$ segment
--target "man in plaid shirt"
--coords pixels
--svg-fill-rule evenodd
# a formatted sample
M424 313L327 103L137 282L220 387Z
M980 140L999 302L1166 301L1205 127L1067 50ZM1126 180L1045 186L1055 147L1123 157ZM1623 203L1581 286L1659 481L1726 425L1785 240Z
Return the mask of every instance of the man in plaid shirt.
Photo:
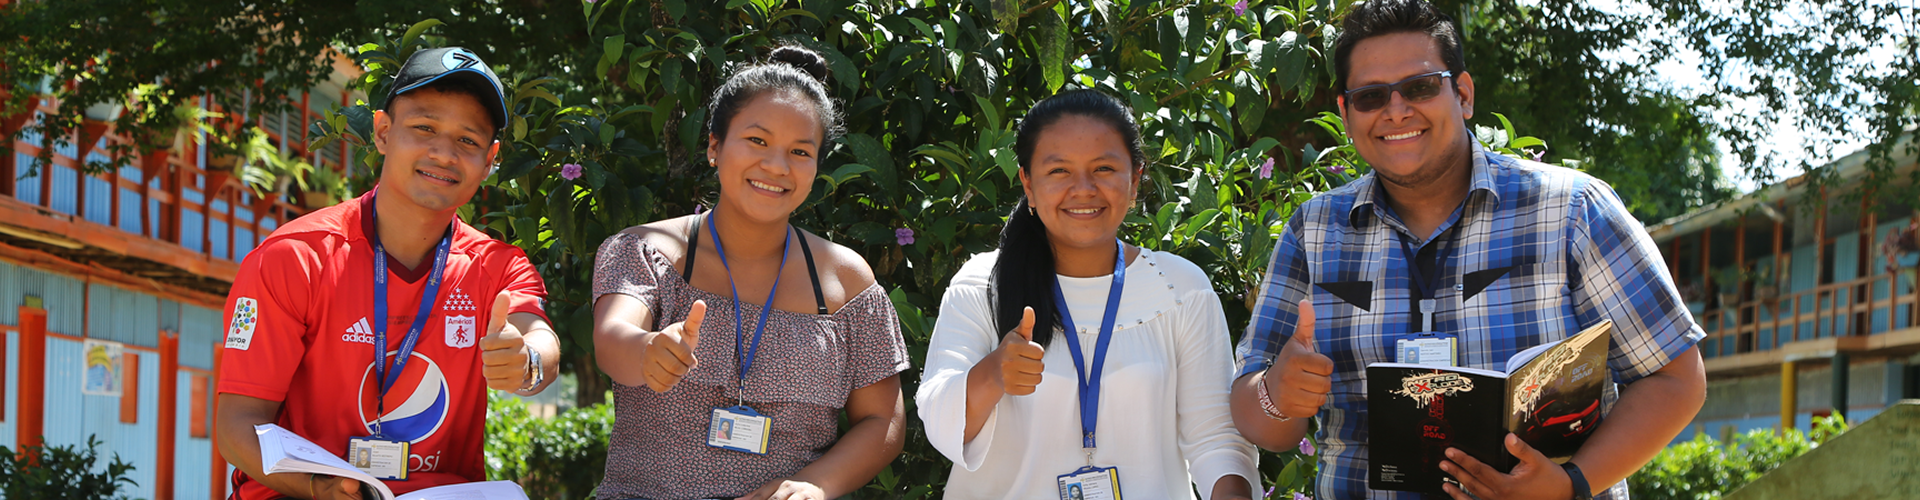
M1498 370L1520 350L1570 336L1605 319L1616 324L1608 362L1612 377L1601 425L1564 467L1509 434L1505 447L1521 460L1511 473L1501 473L1452 448L1440 468L1460 481L1444 488L1454 499L1543 499L1626 498L1625 479L1685 428L1706 398L1703 365L1695 345L1704 335L1686 310L1650 237L1605 183L1575 171L1486 152L1466 132L1475 93L1452 20L1422 0L1372 0L1355 6L1337 40L1335 58L1340 110L1356 148L1374 172L1311 200L1294 213L1275 249L1249 331L1238 348L1243 365L1232 392L1233 420L1246 438L1267 449L1292 449L1308 430L1309 417L1320 416L1321 460L1317 499L1418 498L1418 493L1368 490L1368 410L1365 365L1396 361L1395 342L1423 333L1456 339L1459 366Z

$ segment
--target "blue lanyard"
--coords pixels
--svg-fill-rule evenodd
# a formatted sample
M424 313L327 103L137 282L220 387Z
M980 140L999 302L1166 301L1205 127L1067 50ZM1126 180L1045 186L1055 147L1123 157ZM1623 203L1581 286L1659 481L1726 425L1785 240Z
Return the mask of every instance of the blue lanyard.
M1402 250L1403 258L1408 268L1411 286L1410 295L1416 305L1410 313L1419 315L1420 321L1412 331L1419 332L1429 331L1436 327L1430 319L1437 308L1437 288L1442 268L1454 248L1450 246L1439 246L1443 237L1454 229L1450 228L1428 243L1436 245L1435 258L1431 265L1423 265L1418 258L1418 253L1403 234L1398 239Z
M1070 353L1075 364L1078 381L1078 392L1083 433L1083 446L1090 454L1095 445L1095 430L1097 426L1100 389L1103 368L1114 328L1125 279L1125 247L1116 240L1118 250L1116 254L1112 279L1099 334L1096 341L1093 363L1090 373L1086 366L1078 338L1078 334L1056 275L1052 288L1057 310L1062 321Z
M783 245L781 264L775 275L774 283L764 304L754 332L750 346L743 346L742 319L740 309L740 298L726 257L721 239L714 227L713 212L709 212L706 225L713 241L715 250L728 273L728 277L734 303L736 354L738 369L737 382L741 391L744 392L744 379L754 361L763 334L777 293L779 280L790 249L786 242L792 238L792 228L788 225ZM744 348L745 355L740 354Z
M379 394L374 429L375 436L382 435L380 422L384 414L384 396L397 380L417 344L431 311L432 304L436 301L450 251L452 229L451 224L436 247L433 267L423 291L418 312L392 361L390 369L384 354L386 348L387 312L387 288L388 272L386 264L387 256L378 234L378 212L374 209L375 230L369 236L373 245L375 270L373 339L375 346L375 358L374 367Z

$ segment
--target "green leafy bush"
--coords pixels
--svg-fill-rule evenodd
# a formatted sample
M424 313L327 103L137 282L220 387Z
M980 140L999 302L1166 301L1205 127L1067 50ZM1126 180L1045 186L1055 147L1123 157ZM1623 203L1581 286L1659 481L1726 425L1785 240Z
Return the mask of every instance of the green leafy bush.
M81 451L78 446L30 446L17 451L0 446L0 498L55 500L89 500L126 498L119 494L121 487L138 485L126 475L134 470L134 466L121 460L116 452L104 466L100 467L97 449L102 442L90 434L85 449Z
M495 392L489 397L485 450L488 480L514 480L525 489L530 498L557 499L590 498L604 474L607 449L613 422L613 413L610 403L567 411L551 418L533 417L528 405L521 400Z
M1692 440L1668 447L1628 479L1631 496L1638 500L1706 500L1717 499L1755 480L1788 460L1803 454L1845 431L1849 427L1842 416L1816 418L1811 434L1792 429L1782 432L1766 429L1758 429L1736 436L1727 444L1702 434Z

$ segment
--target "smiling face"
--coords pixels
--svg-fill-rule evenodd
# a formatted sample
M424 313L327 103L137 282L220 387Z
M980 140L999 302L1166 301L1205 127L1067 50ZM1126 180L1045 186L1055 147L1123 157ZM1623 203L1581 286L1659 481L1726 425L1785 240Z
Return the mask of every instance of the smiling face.
M807 197L817 172L823 132L815 107L797 92L775 90L754 97L730 120L725 138L710 136L708 153L718 171L722 204L731 206L744 216L761 222L783 222Z
M1451 82L1442 81L1443 90L1436 96L1422 102L1410 102L1398 92L1392 94L1386 106L1370 112L1355 111L1342 96L1340 110L1356 149L1371 165L1381 179L1404 188L1423 188L1444 177L1454 168L1465 168L1471 155L1464 120L1472 116L1473 88L1470 76L1462 72ZM1368 38L1356 44L1350 56L1349 89L1368 85L1398 82L1411 76L1447 70L1437 45L1429 35L1418 32L1402 32Z
M375 146L385 157L379 184L383 193L395 193L400 198L432 211L447 211L455 209L469 201L488 175L498 148L491 131L493 122L478 100L468 94L423 88L396 97L388 109L375 113Z
M1040 132L1028 167L1019 172L1028 202L1046 226L1050 244L1056 247L1083 248L1112 247L1119 229L1131 207L1143 172L1135 167L1122 134L1104 122L1088 116L1070 114L1061 117Z

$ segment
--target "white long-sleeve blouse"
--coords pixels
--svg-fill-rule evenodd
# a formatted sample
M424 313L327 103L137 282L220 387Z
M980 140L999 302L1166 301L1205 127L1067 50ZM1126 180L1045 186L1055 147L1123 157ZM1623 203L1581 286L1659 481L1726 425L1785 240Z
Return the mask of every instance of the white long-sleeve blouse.
M1229 385L1235 369L1224 312L1203 271L1177 255L1143 250L1127 267L1127 276L1102 381L1094 465L1119 468L1124 499L1192 498L1195 487L1207 499L1218 479L1232 474L1248 480L1253 492L1259 492L1256 449L1234 428L1229 407ZM999 252L975 255L954 277L945 293L915 403L933 446L955 463L944 492L948 499L1058 499L1057 477L1087 465L1081 439L1076 369L1058 329L1043 358L1042 381L1032 395L1003 395L983 428L971 442L964 441L967 372L1000 344L992 307L990 277ZM1077 278L1060 276L1060 285L1089 363L1104 311L1112 276Z

